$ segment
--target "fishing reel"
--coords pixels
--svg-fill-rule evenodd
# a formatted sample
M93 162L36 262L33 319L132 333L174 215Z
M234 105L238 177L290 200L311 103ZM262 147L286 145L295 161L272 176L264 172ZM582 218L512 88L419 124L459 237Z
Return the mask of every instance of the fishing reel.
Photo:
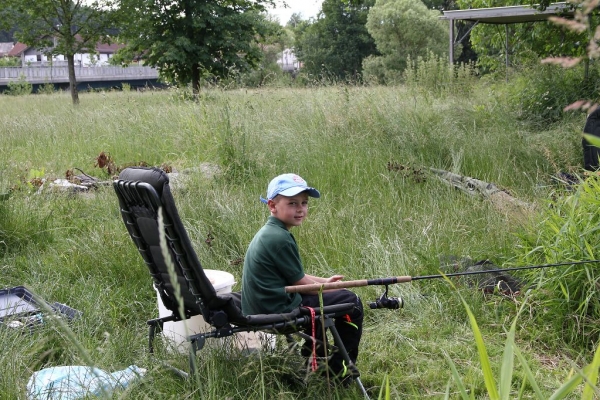
M388 285L385 286L385 291L378 299L373 302L368 303L371 309L401 309L404 305L404 300L400 297L388 297Z

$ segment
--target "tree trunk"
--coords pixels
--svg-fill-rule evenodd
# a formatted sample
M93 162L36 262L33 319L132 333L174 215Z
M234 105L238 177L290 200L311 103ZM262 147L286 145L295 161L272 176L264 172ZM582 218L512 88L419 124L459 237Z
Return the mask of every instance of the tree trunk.
M76 77L75 73L75 69L74 54L70 54L66 56L68 63L68 67L69 83L72 102L75 106L79 104L79 99L78 95Z
M197 99L200 92L200 71L199 66L195 66L193 67L192 76L192 85L193 95L194 99Z

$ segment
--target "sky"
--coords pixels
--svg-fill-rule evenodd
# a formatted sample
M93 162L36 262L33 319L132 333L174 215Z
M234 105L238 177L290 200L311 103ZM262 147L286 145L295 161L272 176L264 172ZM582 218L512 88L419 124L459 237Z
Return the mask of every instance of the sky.
M321 8L322 0L276 0L277 7L274 9L268 9L269 14L278 17L280 24L285 25L289 20L293 13L300 13L303 19L307 19L311 17L316 17ZM285 2L290 7L285 8L281 5Z

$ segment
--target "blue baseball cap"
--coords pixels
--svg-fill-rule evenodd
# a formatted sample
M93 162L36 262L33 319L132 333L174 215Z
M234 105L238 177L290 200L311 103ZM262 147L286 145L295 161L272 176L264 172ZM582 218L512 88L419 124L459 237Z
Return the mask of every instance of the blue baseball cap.
M306 181L296 174L289 173L280 175L271 180L267 189L267 197L266 199L262 197L259 199L265 204L274 198L278 195L290 197L306 191L310 197L319 198L320 194L318 190L308 186Z

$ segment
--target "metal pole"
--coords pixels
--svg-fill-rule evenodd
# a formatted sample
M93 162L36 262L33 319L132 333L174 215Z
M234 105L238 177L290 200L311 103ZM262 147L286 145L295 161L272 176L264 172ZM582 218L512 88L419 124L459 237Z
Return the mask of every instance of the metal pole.
M454 19L450 19L449 22L450 31L449 34L449 57L450 65L453 65L454 61L454 40L455 40L454 36L454 32L455 24Z

